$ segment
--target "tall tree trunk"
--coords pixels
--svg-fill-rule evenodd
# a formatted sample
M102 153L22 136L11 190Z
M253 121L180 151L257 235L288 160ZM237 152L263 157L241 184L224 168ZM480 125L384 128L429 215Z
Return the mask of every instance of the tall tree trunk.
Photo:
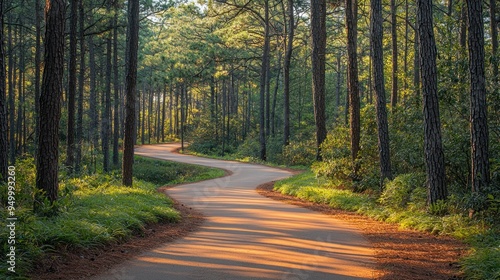
M357 50L357 0L346 0L346 19L347 37L348 65L348 88L350 121L351 139L351 155L354 166L354 176L357 177L359 167L358 167L356 162L360 148L360 111L359 88L358 73Z
M270 116L271 109L270 111L271 102L270 83L271 79L270 58L268 58L268 62L266 72L266 89L265 87L266 94L265 92L266 99L265 106L266 114L265 112L266 126L266 137L269 137L271 134L270 128L271 114Z
M41 73L40 69L41 65L41 21L42 21L40 0L35 0L35 30L36 34L35 41L35 58L34 56L35 67L34 72L35 70L35 101L34 99L35 107L35 116L34 114L35 120L35 151L37 150L36 147L38 140L36 137L38 137L39 126L39 105L40 91Z
M437 70L436 61L437 51L434 37L433 24L433 13L432 0L417 0L417 16L419 44L419 57L422 80L424 123L424 139L426 170L427 176L428 203L431 205L441 200L445 200L448 194L445 179L445 172L444 155L442 145L438 95L437 94Z
M337 72L336 91L336 107L335 112L336 118L340 115L339 113L339 109L341 105L341 97L342 73L341 54L339 51L337 54L336 60L337 64Z
M169 88L169 134L171 137L174 133L173 128L173 104L174 100L173 93L173 87L172 83L170 83Z
M132 179L135 136L135 97L136 89L137 67L138 40L139 22L139 0L129 0L129 19L127 36L126 83L126 108L125 131L124 144L123 161L122 176L124 185L128 186L132 186Z
M378 144L380 161L381 181L381 187L385 179L392 179L392 174L390 158L389 135L386 108L385 87L383 63L383 28L382 5L381 0L371 0L371 43L373 67L374 87L376 99L377 124L378 130Z
M267 72L269 61L270 43L270 39L269 8L269 0L265 0L264 33L264 42L262 60L260 79L260 129L259 133L260 151L260 159L265 161L267 157L266 147L265 114L265 106L266 86L266 82Z
M78 8L78 0L70 0L70 30L69 39L70 41L69 56L68 99L68 104L67 102L68 110L67 137L67 143L66 151L67 155L65 164L69 171L71 172L74 165L75 157L75 103L77 75L77 70L76 66L77 58L77 28L78 18L77 14Z
M466 0L462 0L460 22L460 45L463 50L465 50L467 41L467 13Z
M167 89L167 85L164 85L163 89L162 108L161 128L161 142L165 143L165 127L166 115Z
M79 173L82 157L83 131L84 97L85 71L86 67L85 56L86 51L85 48L85 13L83 3L83 1L79 1L79 32L80 54L79 84L78 95L76 129L76 137L75 141L76 143L75 166L75 172Z
M61 114L61 100L63 84L64 52L65 1L61 0L46 0L45 14L46 18L44 67L40 100L40 128L38 140L38 149L36 166L37 170L36 179L36 187L44 192L45 195L52 204L57 200L58 192L59 126L59 122ZM41 197L36 197L34 201L34 210L39 211L42 202Z
M8 56L8 94L9 112L8 116L9 120L9 160L12 165L15 163L15 116L14 89L14 80L15 82L14 74L15 70L14 61L14 57L12 40L12 25L8 25L8 51L9 49Z
M326 37L326 0L311 0L311 23L312 45L312 89L314 105L314 112L316 128L316 149L317 147L316 159L321 161L321 144L326 138L327 133L326 128L325 103L325 73Z
M97 100L97 86L95 53L95 48L92 34L88 37L89 57L90 84L89 89L90 93L89 100L89 105L90 125L89 129L90 133L90 140L92 144L93 149L92 150L93 153L99 146L98 142L99 140L98 129L98 125Z
M390 4L391 6L391 24L392 46L392 83L391 106L393 111L398 102L398 53L397 30L397 16L396 5L395 0L391 0ZM383 34L381 31L380 35L382 38Z
M467 0L468 20L468 27L469 34L468 38L469 54L469 60L471 96L470 111L471 133L472 189L473 192L482 192L489 184L490 179L489 168L489 158L488 145L489 137L488 132L485 72L484 30L482 1L477 1Z
M110 171L110 161L109 156L110 152L109 147L109 143L111 121L111 91L112 69L112 33L110 30L107 35L106 42L106 74L104 104L104 110L102 118L102 137L103 159L103 168L104 172ZM112 22L111 19L108 26L112 28ZM111 9L108 7L108 13Z
M119 94L120 88L118 64L118 21L119 7L115 2L115 12L113 20L113 62L114 94L113 123L113 152L112 161L114 166L118 168L119 162L119 143L120 129L119 106L119 101L120 103Z
M273 96L273 100L271 112L271 134L274 138L276 127L276 115L277 97L279 86L281 71L281 63L282 55L281 51L279 51L278 58L278 63L276 81ZM234 111L237 112L237 110Z
M498 85L499 76L498 53L498 24L496 16L497 0L490 0L490 29L492 45L492 56L491 60L493 76L492 80L494 89L496 94L498 94L498 89L499 83Z
M283 139L284 145L288 145L290 138L290 68L293 50L293 44L295 24L294 13L293 0L288 0L287 3L288 20L287 37L287 45L283 69L284 73L284 109L284 126Z
M24 44L23 24L22 17L19 23L20 25L18 33L19 34L18 38L19 60L19 67L18 65L19 72L19 76L17 80L18 84L17 120L16 126L16 130L17 134L16 141L17 145L16 150L16 154L22 153L22 143L23 121L24 94L24 73L25 69L24 53L25 55Z
M3 29L4 31L4 17L3 19L4 11L3 9L4 5L4 1L0 0L0 182L4 182L7 180L8 168L8 144L7 137L8 133L7 120L6 87L5 59L4 44L5 39Z

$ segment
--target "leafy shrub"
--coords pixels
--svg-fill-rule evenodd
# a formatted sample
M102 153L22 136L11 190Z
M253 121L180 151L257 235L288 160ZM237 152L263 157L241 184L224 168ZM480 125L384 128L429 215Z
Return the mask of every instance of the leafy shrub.
M409 174L403 174L398 176L391 181L388 181L385 185L384 189L378 201L383 205L392 209L405 209L411 201L415 205L421 206L423 202L425 206L425 190L424 186L425 180L425 174L421 173L411 173ZM422 198L422 192L424 195Z
M260 145L258 137L255 137L249 136L239 145L236 151L236 155L239 157L249 157L257 159L260 158Z
M283 152L282 157L285 164L295 166L293 165L308 166L315 160L316 152L316 143L312 140L308 140L306 141L291 141L288 145L283 148Z

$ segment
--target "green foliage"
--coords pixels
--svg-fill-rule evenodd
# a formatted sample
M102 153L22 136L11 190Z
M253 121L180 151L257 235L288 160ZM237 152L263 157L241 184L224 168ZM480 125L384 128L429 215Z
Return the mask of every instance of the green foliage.
M463 261L463 267L464 271L467 276L467 279L475 280L492 279L500 279L500 233L497 228L496 230L490 230L484 233L478 235L472 240L473 250Z
M280 181L276 183L274 189L282 193L294 196L313 202L327 204L333 208L337 208L352 211L358 211L362 206L371 205L374 203L373 199L366 195L358 194L348 190L343 190L334 188L328 185L328 183L322 183L310 172L306 172L302 174Z
M500 234L497 226L486 226L482 220L471 219L462 213L450 213L456 200L452 197L449 202L442 201L430 207L428 212L426 208L426 190L422 186L425 179L423 173L414 173L397 176L394 180L386 182L384 191L378 201L368 194L355 193L349 190L343 190L332 187L329 181L315 176L313 172L307 172L279 181L275 185L275 190L285 194L292 195L313 202L326 204L333 208L354 211L381 221L399 224L401 228L406 228L429 232L435 234L446 234L470 241L473 248L472 253L463 260L463 267L468 279L498 279L499 271L498 265L500 256Z
M138 179L153 183L157 185L175 184L182 183L193 182L223 176L225 171L219 169L187 164L177 163L166 161L160 161L136 156L134 166L134 176Z
M390 209L399 210L407 208L408 204L412 204L411 208L416 209L422 209L426 201L426 193L424 185L425 181L425 174L421 173L412 173L408 174L399 175L391 181L386 182L384 189L380 196L379 201L382 205Z
M300 141L291 141L288 145L283 147L283 155L282 153L283 163L292 166L310 166L315 159L316 150L314 141L312 140Z

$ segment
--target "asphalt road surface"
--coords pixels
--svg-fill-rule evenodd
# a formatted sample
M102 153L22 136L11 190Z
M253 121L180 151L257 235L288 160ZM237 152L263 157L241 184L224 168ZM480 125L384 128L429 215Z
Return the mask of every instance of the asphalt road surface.
M200 211L206 216L206 220L199 230L181 239L161 246L124 263L97 277L94 279L138 279L153 280L157 279L176 280L205 279L221 280L232 279L285 279L296 280L309 279L313 280L330 279L370 279L376 276L374 265L374 251L358 230L344 222L317 212L272 200L259 195L255 190L257 185L291 176L290 172L279 169L258 165L202 158L172 153L180 145L176 144L145 145L136 149L136 154L154 158L221 168L233 172L230 176L201 182L177 186L168 190L168 195L183 203Z

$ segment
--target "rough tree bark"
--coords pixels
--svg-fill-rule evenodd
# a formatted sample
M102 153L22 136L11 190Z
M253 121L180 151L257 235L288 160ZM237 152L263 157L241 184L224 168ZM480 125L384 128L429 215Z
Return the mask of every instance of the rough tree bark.
M488 133L485 70L484 31L482 1L471 0L467 0L468 22L468 38L470 81L470 93L471 97L470 108L471 135L472 189L473 192L481 192L489 185L490 177L489 170Z
M420 58L419 56L422 84L424 121L424 144L427 180L426 181L428 197L428 203L433 204L440 200L445 200L448 194L445 179L445 172L444 155L442 145L438 95L437 94L437 70L436 61L437 51L434 37L433 24L433 13L432 0L417 0L417 16Z
M119 163L119 135L120 131L119 106L119 93L120 87L119 82L118 59L118 16L119 12L117 2L114 3L115 14L113 20L113 65L114 91L113 126L113 149L112 162L115 167L118 167Z
M125 86L126 98L126 110L125 123L124 146L123 157L122 176L122 183L127 186L132 186L133 163L135 136L135 99L136 89L137 67L138 40L139 22L139 0L129 0L129 11L127 39L126 80Z
M390 4L391 8L391 26L392 48L392 82L391 103L391 107L393 111L398 103L398 53L397 30L397 16L396 5L395 0L391 0ZM382 31L380 35L382 39Z
M380 160L381 182L382 187L385 179L392 179L392 174L390 158L389 134L386 107L386 103L383 64L383 28L382 5L381 0L371 0L371 43L373 67L374 87L376 99L376 110L378 133L378 144ZM393 104L394 107L397 104Z
M80 172L80 167L82 156L83 130L83 118L84 110L83 106L84 102L84 94L85 72L86 67L85 54L85 13L83 3L83 1L79 1L79 22L80 58L79 80L78 99L77 112L76 127L76 136L75 140L76 144L75 161L75 166L74 168L76 173Z
M98 141L99 140L98 133L98 125L97 102L97 95L96 88L97 90L96 79L96 69L95 52L95 48L92 34L88 37L89 59L89 75L90 79L89 92L90 90L89 97L89 103L90 125L89 129L90 133L90 138L92 145L93 151L99 148Z
M268 67L269 62L270 42L270 38L269 34L270 30L269 21L269 0L265 0L264 31L264 42L262 60L260 79L260 126L259 131L260 153L260 159L264 161L266 160L266 127L265 116L266 118L265 109L266 87L266 75Z
M350 122L351 150L351 155L354 166L354 176L356 177L359 168L356 163L356 161L360 148L360 109L359 88L358 73L357 50L357 0L346 0L346 18L347 40L348 64L348 94Z
M112 36L113 34L110 30L107 35L106 42L106 80L104 101L104 111L102 117L102 136L103 158L103 168L104 172L110 171L110 160L109 156L110 152L109 146L110 142L111 122L111 92L112 70ZM111 18L108 23L108 27L111 29L113 26L113 22ZM107 11L110 12L111 10L111 2L108 6Z
M489 8L490 16L490 29L492 45L492 56L491 60L493 76L492 83L493 81L493 87L498 95L499 66L498 65L498 24L496 16L496 10L497 0L490 0L490 10Z
M326 128L325 103L325 73L326 37L326 0L311 0L311 24L312 46L312 88L314 107L314 112L316 128L316 149L317 147L316 159L321 161L321 144L326 138L327 133Z
M37 169L36 180L36 187L44 191L45 195L52 203L57 200L58 192L59 124L61 113L61 100L63 84L64 52L65 0L46 0L45 16L46 18L44 66L40 100L40 127L38 141L38 149L36 165ZM34 199L34 207L35 211L39 210L41 205L41 196Z
M290 68L293 50L293 44L295 24L294 13L293 0L288 0L287 3L288 23L287 34L287 44L285 56L284 61L284 66L283 70L284 74L284 105L284 126L283 139L284 145L288 145L290 140Z

